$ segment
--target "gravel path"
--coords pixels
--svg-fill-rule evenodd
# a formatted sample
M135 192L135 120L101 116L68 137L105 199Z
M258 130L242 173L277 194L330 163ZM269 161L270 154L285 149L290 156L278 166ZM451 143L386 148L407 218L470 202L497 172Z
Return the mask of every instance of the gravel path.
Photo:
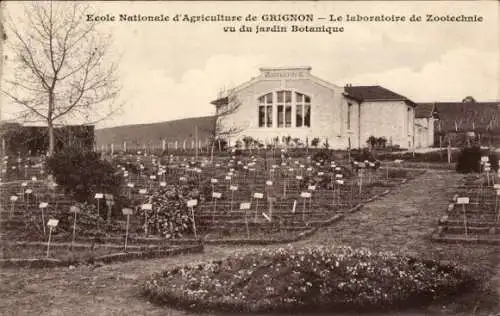
M139 295L140 286L145 278L153 273L177 265L201 262L211 259L225 258L239 248L236 247L207 246L204 254L183 255L171 258L112 264L99 267L91 266L80 266L75 268L33 269L5 269L0 272L0 315L177 315L191 315L182 311L156 306L145 301ZM418 256L438 258L444 260L457 260L474 267L488 268L493 255L491 248L473 246L469 248L453 245L432 244L427 238L436 225L437 219L443 214L449 199L453 194L453 187L461 176L445 172L428 172L423 175L394 190L388 195L369 204L359 211L349 215L341 221L320 231L309 239L295 243L299 245L345 243L354 246L365 246L380 250L401 251ZM460 307L451 303L445 307L433 308L419 313L410 311L392 315L472 315L470 310L460 311ZM490 315L479 308L477 315ZM484 259L470 262L471 256ZM244 251L250 251L259 247L247 247Z

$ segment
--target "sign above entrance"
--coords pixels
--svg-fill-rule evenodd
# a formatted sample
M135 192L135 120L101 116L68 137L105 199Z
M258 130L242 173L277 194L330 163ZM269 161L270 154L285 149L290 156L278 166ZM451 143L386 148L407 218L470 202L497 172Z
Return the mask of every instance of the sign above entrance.
M269 79L301 79L309 76L310 71L312 67L295 67L293 68L260 68L261 72L264 78Z

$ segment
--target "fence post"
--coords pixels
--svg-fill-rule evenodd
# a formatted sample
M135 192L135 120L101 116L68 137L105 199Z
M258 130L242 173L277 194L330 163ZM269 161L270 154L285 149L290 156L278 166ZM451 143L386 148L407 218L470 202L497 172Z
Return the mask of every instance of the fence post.
M162 150L165 151L166 147L166 142L164 138L162 141Z
M178 147L178 140L176 140L175 143L175 148L177 151Z
M125 140L123 143L123 152L126 153L127 151L127 143Z

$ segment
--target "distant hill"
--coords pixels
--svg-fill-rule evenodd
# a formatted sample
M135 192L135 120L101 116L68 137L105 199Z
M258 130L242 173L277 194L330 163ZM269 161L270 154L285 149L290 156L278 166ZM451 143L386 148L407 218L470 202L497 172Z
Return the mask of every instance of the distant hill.
M95 130L95 137L97 146L113 144L120 145L126 140L128 145L159 144L164 139L168 142L173 142L177 141L182 142L187 139L188 142L195 138L195 131L197 126L198 134L198 139L204 142L210 136L210 132L214 126L214 116L190 118L164 122L147 124L128 125L99 129Z

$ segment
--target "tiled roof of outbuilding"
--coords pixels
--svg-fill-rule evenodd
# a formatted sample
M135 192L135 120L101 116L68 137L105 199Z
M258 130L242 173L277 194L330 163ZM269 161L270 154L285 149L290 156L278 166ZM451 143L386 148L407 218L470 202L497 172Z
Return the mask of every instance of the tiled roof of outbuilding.
M415 117L418 118L431 118L431 117L435 118L439 118L439 113L435 105L436 103L432 102L434 103L417 103L417 107L415 109Z
M362 102L367 101L404 101L409 103L414 106L417 104L405 97L383 87L377 85L375 86L347 86L344 88L346 97L349 97Z

